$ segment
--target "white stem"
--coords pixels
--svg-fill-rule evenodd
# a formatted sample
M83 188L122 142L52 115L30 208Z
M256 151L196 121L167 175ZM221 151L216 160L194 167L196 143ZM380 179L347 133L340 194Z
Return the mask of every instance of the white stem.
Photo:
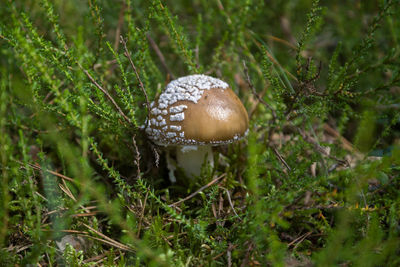
M172 184L176 182L176 178L174 173L176 169L176 164L174 160L170 157L170 151L168 150L166 151L167 155L166 159L167 163L167 167L169 171L169 178Z
M187 176L191 178L195 177L200 175L202 166L205 162L213 167L214 165L212 150L212 146L181 146L183 147L178 147L176 152L177 162L178 167L182 168Z

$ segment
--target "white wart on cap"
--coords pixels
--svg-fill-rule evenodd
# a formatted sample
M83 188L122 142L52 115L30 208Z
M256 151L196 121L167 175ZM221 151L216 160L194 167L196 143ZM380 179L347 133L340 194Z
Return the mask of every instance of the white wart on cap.
M151 140L161 146L178 145L187 146L227 144L239 140L245 136L248 128L248 117L247 112L239 99L230 88L228 84L216 78L204 75L190 75L175 80L169 83L157 100L151 103L151 107L149 119L146 124L146 132Z

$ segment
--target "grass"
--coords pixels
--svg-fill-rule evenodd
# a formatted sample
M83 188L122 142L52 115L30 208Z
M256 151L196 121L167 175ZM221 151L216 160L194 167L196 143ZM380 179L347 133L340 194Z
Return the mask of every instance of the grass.
M0 10L0 206L0 266L18 266L32 264L43 266L348 266L398 266L400 249L399 109L400 89L399 1L320 2L316 0L282 1L221 0L213 1L96 1L29 1L4 1ZM150 142L141 128L147 116L147 106L173 78L196 73L205 73L228 82L247 108L250 119L250 135L239 143L215 148L215 169L206 168L199 179L189 180L180 175L176 184L169 183L164 151Z

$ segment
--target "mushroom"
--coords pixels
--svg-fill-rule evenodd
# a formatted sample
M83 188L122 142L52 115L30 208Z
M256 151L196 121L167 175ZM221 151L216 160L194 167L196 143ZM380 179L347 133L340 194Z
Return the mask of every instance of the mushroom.
M158 98L150 104L150 112L145 131L150 139L158 145L168 147L176 150L176 166L182 168L187 177L192 177L200 175L201 168L204 162L213 166L213 159L212 146L227 144L240 140L248 133L248 117L247 112L240 100L230 88L228 84L216 78L204 75L190 75L171 81ZM170 180L175 183L174 169L176 169L167 150L167 162Z

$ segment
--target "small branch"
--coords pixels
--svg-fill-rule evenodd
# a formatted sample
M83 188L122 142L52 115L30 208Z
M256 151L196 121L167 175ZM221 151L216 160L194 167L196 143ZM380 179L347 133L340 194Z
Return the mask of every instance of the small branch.
M230 243L227 250L226 251L226 252L230 252L234 250L233 249L237 248L238 246L237 244L233 245ZM225 254L225 252L221 252L221 253L217 255L214 257L213 256L213 260L216 260Z
M141 177L140 176L141 171L140 168L140 162L141 156L138 149L135 138L136 137L135 134L132 138L133 147L134 147L135 158L134 162L137 167L137 178Z
M141 216L139 220L138 227L137 238L141 237L140 236L141 229L142 223L144 217L145 207L146 209L146 204L149 192L147 191L145 196L144 203L142 209Z
M325 123L323 126L324 131L328 134L336 138L340 143L343 149L344 149L353 153L358 158L362 158L361 152L358 151L353 145L353 144L344 137L336 130L329 125L330 124Z
M244 71L244 72L246 76L246 80L249 86L252 91L253 95L257 98L257 100L270 110L274 120L275 122L277 118L277 116L274 109L258 95L255 88L250 79L249 72L248 74L248 69L246 65L245 61L243 61Z
M298 127L295 126L301 136L302 136L303 140L312 145L313 145L314 149L323 156L330 158L338 162L339 164L343 166L350 167L350 163L346 160L342 160L337 158L337 157L330 155L329 151L327 151L325 147L321 146L314 138L310 136L304 131Z
M249 266L248 265L249 259L251 255L250 255L253 250L255 246L255 243L254 245L253 241L246 241L244 244L246 245L247 242L248 247L246 251L246 252L245 256L240 266L241 267Z
M146 100L146 104L148 116L148 120L149 120L150 110L150 105L148 97L146 91L138 73L136 67L133 62L130 54L127 48L126 41L122 38L124 37L120 36L120 42L123 44L125 52L124 54L128 59L135 73L135 75L139 83L139 85L144 95Z
M220 176L216 178L193 193L186 197L174 203L169 205L170 207L175 206L192 198L205 189L213 185L219 181L226 176L226 173L225 173Z
M81 69L86 75L92 83L93 84L100 90L104 93L106 97L110 100L115 107L123 118L129 123L131 124L131 120L127 117L119 106L109 93L100 85L99 85L89 73L87 70L86 71L78 61L77 63L78 65Z
M146 34L146 36L151 46L159 58L161 63L165 69L168 73L171 78L171 79L175 79L175 78L172 72L169 68L166 62L165 58L162 53L155 41L153 40L149 34Z
M300 94L301 90L297 90L294 96L291 100L289 104L287 105L288 107L284 115L285 115L287 121L289 121L290 116L289 116L293 109L296 103L297 99Z
M230 193L228 189L221 186L219 186L223 189L224 189L227 195L228 199L228 201L234 213L239 219L240 220L242 221L241 217L237 214L232 201L231 198Z
M238 247L238 246L236 243L235 245L229 244L229 245L226 251L224 251L218 254L211 259L214 261L221 257L226 253L233 251L234 249ZM199 265L198 266L198 267L202 267L206 264L201 264Z
M275 154L281 162L288 170L290 173L291 169L290 166L287 164L283 157L282 157L277 149L271 146L271 147Z

